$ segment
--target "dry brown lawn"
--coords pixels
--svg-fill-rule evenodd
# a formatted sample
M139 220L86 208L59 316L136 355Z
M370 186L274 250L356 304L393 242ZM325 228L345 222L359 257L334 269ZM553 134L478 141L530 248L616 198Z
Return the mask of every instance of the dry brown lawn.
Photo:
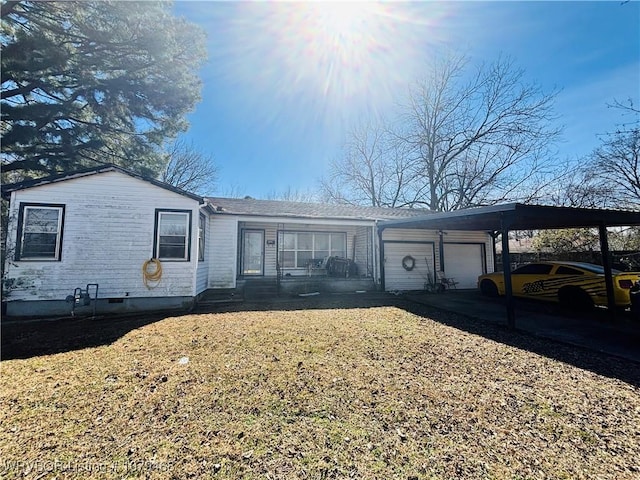
M640 478L640 393L639 386L440 323L395 306L364 308L244 311L172 317L134 329L109 344L2 362L0 385L0 466L3 478L140 478L305 479L344 478L371 479L506 479L625 479ZM570 355L592 355L582 350Z

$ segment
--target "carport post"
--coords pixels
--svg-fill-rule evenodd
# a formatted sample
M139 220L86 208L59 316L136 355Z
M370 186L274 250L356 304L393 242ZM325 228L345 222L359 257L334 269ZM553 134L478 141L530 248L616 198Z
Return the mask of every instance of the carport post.
M599 226L599 236L602 258L602 262L604 271L607 296L607 303L609 312L609 316L613 321L615 318L615 301L611 266L609 250L607 229L605 223L601 223Z
M496 240L500 233L499 231L493 231L489 232L489 234L492 238L493 239L492 243L493 265L493 272L496 272L497 257L496 244Z
M508 229L503 219L502 224L503 227L501 231L502 251L503 276L504 280L507 312L507 324L510 329L515 329L515 318L512 283L510 264L509 243Z

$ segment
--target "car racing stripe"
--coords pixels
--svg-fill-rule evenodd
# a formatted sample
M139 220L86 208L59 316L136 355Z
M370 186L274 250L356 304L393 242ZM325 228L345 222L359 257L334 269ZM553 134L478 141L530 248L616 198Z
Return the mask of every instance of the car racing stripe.
M553 298L557 295L558 290L562 287L568 285L580 287L584 289L588 294L595 296L604 296L606 293L606 289L601 278L586 278L583 276L572 276L570 277L566 277L548 280L541 280L534 282L529 282L523 285L523 294L534 297ZM527 292L524 292L524 286L529 285L540 281L543 290Z

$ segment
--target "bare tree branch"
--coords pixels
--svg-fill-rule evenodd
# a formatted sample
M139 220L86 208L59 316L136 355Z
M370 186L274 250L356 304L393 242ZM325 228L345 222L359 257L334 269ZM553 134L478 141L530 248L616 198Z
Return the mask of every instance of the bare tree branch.
M636 127L628 131L610 135L599 148L594 151L591 158L591 169L595 171L600 182L610 185L612 198L622 207L640 209L640 126L636 125Z
M555 93L545 94L537 86L523 83L524 72L516 68L509 59L501 59L490 65L482 65L470 76L466 74L467 63L465 57L451 57L436 62L428 78L412 89L404 117L407 128L402 137L420 163L423 187L414 200L423 202L433 210L450 210L516 200L531 196L539 187L539 178L550 166L542 158L548 158L549 146L560 132L550 126L555 117L552 110Z
M482 65L471 72L464 56L452 56L435 62L427 78L412 88L398 120L391 129L369 125L353 131L342 158L333 162L330 178L323 180L322 188L327 198L333 201L384 206L425 207L435 211L454 210L474 206L536 198L553 177L553 160L550 149L560 132L551 126L554 120L553 105L556 93L545 93L536 85L525 83L523 71L515 67L512 61L502 58L489 65Z
M166 166L161 175L161 180L172 185L185 190L204 195L211 194L217 181L218 169L212 157L197 150L192 143L186 143L181 140L177 140L174 144L170 146L167 152L168 160Z
M285 189L285 190L280 192L276 191L272 191L267 194L266 199L269 200L281 200L286 201L297 202L314 203L319 201L319 198L317 192L309 191L301 191L297 189L294 189L290 186Z
M403 151L404 145L398 141L395 135L382 125L368 123L355 128L351 133L343 149L343 157L331 162L331 172L329 177L321 180L320 190L325 200L330 202L363 205L391 207L403 207L408 205L406 193L413 188L410 184L415 180L415 164Z

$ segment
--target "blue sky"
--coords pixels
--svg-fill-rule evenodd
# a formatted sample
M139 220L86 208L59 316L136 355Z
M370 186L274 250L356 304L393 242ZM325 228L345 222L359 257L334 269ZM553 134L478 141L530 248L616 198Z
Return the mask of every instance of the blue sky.
M526 73L527 81L539 83L545 90L560 89L556 102L557 122L565 127L562 141L558 146L558 161L583 157L599 144L597 135L613 130L621 114L606 103L631 98L640 105L640 2L431 2L370 4L362 2L350 4L177 1L173 12L201 26L207 33L209 58L201 72L203 83L202 100L189 117L191 128L182 137L213 157L220 171L216 195L264 198L290 189L305 192L315 189L319 178L327 174L330 161L340 157L342 145L350 129L370 118L393 116L411 84L420 79L431 57L451 51L466 53L472 64L495 61L500 55L510 56Z

